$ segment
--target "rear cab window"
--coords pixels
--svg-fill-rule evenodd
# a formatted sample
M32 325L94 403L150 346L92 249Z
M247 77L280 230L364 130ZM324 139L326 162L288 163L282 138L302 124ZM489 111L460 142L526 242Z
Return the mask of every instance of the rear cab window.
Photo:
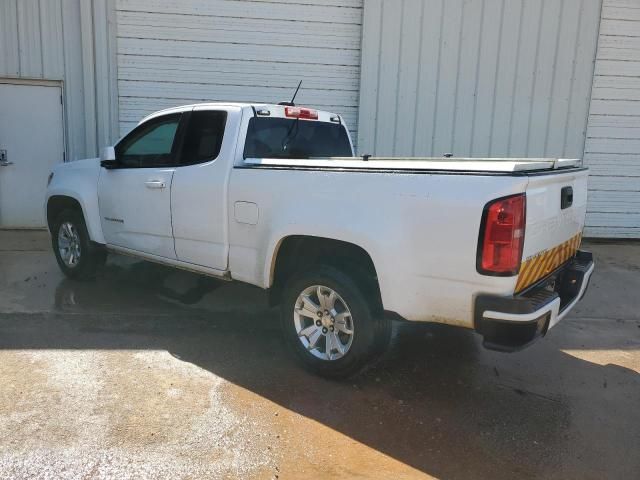
M317 121L294 118L262 117L254 117L249 120L243 155L244 158L267 158L304 159L318 157L349 157L353 155L351 146L345 126L340 123Z
M197 110L190 113L181 154L180 165L191 165L205 162L216 159L220 152L224 135L227 116L227 112L220 110Z

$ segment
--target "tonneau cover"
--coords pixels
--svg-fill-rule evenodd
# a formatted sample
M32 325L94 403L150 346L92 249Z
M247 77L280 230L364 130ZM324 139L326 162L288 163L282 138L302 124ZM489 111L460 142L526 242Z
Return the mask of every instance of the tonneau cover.
M247 158L244 163L248 165L265 166L324 168L402 170L466 171L471 172L505 172L503 173L548 170L583 166L580 159L532 158L468 158L416 157L370 157L366 160L361 157L332 157L328 158L296 159L262 158Z

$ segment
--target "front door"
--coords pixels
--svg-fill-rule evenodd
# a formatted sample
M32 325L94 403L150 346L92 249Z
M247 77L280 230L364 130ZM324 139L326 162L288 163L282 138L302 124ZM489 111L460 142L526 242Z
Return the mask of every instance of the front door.
M63 162L64 154L63 119L61 96L61 87L57 85L49 85L0 83L0 227L9 228L33 228L44 227L46 223L43 210L48 175L55 164Z
M175 168L178 132L182 114L178 113L154 118L140 125L124 138L115 148L117 167L109 169L101 168L98 191L100 212L104 236L107 244L122 247L144 253L172 259L176 259L171 221L171 186Z

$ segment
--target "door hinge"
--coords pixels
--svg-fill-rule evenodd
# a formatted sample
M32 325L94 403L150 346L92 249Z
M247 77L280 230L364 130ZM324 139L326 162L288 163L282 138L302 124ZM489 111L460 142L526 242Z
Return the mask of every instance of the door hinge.
M66 161L66 152L63 152L63 163L67 162Z
M60 103L62 106L63 102L63 98L61 94L60 96Z

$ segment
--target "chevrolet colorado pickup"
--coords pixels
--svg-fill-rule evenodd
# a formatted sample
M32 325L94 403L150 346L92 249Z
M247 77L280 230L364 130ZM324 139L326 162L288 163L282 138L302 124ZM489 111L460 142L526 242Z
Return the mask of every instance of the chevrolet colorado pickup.
M392 319L450 324L474 330L482 336L484 347L505 351L519 350L543 335L569 312L584 294L594 266L591 254L579 250L586 208L587 171L578 160L550 159L394 158L354 157L350 136L341 115L290 105L208 103L167 109L146 117L114 147L106 147L100 158L63 163L50 174L45 209L56 260L66 276L81 279L93 276L110 252L122 253L227 280L242 281L268 290L273 305L280 304L283 335L304 366L326 377L346 377L359 371L388 344Z

